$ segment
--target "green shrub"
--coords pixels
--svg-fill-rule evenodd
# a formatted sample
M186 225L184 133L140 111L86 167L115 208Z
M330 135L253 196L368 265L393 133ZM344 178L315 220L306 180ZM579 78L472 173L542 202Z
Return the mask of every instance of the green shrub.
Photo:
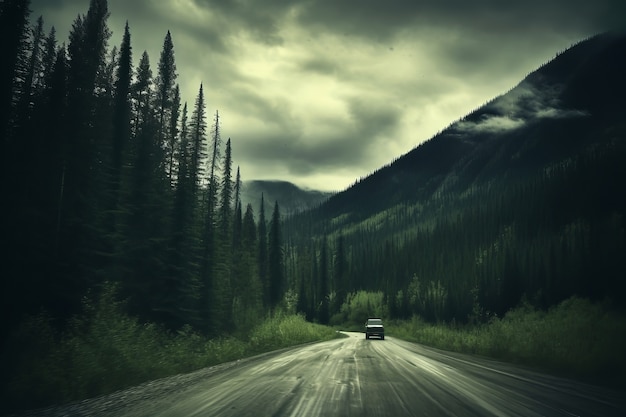
M269 317L253 330L251 333L249 341L252 352L262 352L304 343L322 340L328 340L336 337L336 332L329 327L307 322L302 315L286 315L282 313L277 314Z
M488 356L575 377L596 378L618 383L626 377L626 360L623 354L626 349L626 318L623 313L612 311L608 306L573 297L547 311L538 310L525 303L510 311L502 318L493 317L487 324L460 326L427 323L415 316L411 320L390 323L387 330L391 335L443 349Z
M186 325L174 334L154 324L143 324L123 312L123 304L116 300L114 286L106 286L98 297L84 299L84 315L70 320L64 332L55 331L52 320L44 314L28 318L6 342L2 360L2 410L29 409L78 400L108 393L149 380L186 372L272 350L308 342L332 339L337 333L328 327L309 323L300 315L277 313L257 325L245 338L225 337L209 339Z
M340 309L340 312L334 315L331 319L331 324L336 325L340 324L351 327L357 327L361 328L368 317L388 317L387 305L386 305L383 292L379 291L378 292L358 291L349 294Z

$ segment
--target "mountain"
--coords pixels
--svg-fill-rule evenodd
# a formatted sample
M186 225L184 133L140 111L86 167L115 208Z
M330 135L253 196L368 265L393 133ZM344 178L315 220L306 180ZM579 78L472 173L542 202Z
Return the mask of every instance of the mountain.
M595 133L609 127L619 128L623 124L626 90L626 52L623 35L607 33L587 40L558 55L555 59L531 74L513 89L451 125L433 138L331 199L324 208L330 213L360 212L359 207L376 212L396 202L425 200L443 188L461 191L473 184L498 178L529 174L548 165L561 162L570 156L599 141ZM380 206L361 205L365 202L377 201Z
M299 212L316 207L333 195L333 193L299 188L295 184L285 181L251 180L253 181L244 181L242 185L241 195L242 205L244 209L250 203L257 214L261 203L261 196L263 195L266 213L271 213L275 202L278 202L281 214L287 215Z
M605 33L580 42L526 77L517 86L454 123L434 137L309 212L293 217L286 226L292 263L288 265L309 297L315 298L316 283L328 273L338 300L355 290L383 291L392 316L407 316L415 312L434 320L464 319L477 310L504 313L525 297L545 308L573 295L609 300L625 307L626 237L626 34ZM326 244L334 264L319 265ZM311 254L310 241L317 242Z

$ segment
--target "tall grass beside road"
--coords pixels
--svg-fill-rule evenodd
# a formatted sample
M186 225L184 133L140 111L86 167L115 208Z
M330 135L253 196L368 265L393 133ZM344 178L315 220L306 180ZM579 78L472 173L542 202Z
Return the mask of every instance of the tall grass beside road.
M434 325L426 323L417 316L408 321L392 322L387 325L387 333L396 337L451 351L481 355L533 367L567 376L592 380L601 383L626 387L626 354L626 316L622 313L613 311L602 304L595 304L583 299L573 297L546 311L539 310L526 304L510 311L502 318L493 317L488 323L464 326L445 324Z
M18 330L6 341L0 365L0 414L19 409L31 409L89 398L105 394L150 380L187 372L265 352L308 342L327 340L337 337L337 332L327 327L308 323L302 316L279 312L260 320L258 325L247 335L208 338L186 326L174 333L150 323L145 324L125 314L121 304L115 300L114 291L105 292L97 301L85 303L85 314L72 320L62 333L54 328L52 319L43 314L27 319Z

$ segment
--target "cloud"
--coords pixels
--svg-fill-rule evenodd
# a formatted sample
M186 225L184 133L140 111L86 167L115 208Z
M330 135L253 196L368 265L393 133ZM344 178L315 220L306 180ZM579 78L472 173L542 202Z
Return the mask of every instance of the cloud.
M241 166L243 179L282 179L313 188L338 190L390 162L487 101L510 88L529 73L575 42L601 31L623 26L626 4L623 0L528 0L522 3L497 0L395 0L391 2L368 0L265 0L261 3L248 0L109 0L109 27L114 31L109 46L119 45L126 19L130 26L135 66L144 49L149 53L152 68L155 73L165 33L171 31L182 97L191 107L202 82L209 116L220 110L223 136L232 138L234 162ZM501 100L493 117L463 127L496 131L517 128L530 117L574 117L576 111L563 109L545 97L520 92L520 96L507 103ZM46 25L55 25L61 43L77 14L87 12L87 0L31 0L33 19L42 14Z
M475 133L499 133L516 129L524 125L526 120L512 118L507 116L485 116L477 122L462 121L455 125L455 130L458 132L477 134Z
M581 110L561 108L559 99L560 89L557 85L551 88L544 86L540 89L531 84L527 81L523 81L508 93L497 98L486 106L490 113L482 115L478 121L462 120L454 126L456 132L471 133L498 133L518 129L530 121L547 118L554 119L588 116L587 112Z

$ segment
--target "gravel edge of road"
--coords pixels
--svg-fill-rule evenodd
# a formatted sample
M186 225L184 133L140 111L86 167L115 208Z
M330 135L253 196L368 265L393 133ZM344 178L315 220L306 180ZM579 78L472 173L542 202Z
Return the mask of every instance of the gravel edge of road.
M100 396L61 405L55 405L37 409L13 411L8 414L0 414L0 417L43 417L92 416L106 413L110 414L115 411L122 410L139 401L147 401L158 398L163 394L181 391L199 381L236 366L253 361L280 354L287 351L311 344L320 342L314 341L295 345L242 358L234 361L226 362L186 373L173 375L149 381Z

